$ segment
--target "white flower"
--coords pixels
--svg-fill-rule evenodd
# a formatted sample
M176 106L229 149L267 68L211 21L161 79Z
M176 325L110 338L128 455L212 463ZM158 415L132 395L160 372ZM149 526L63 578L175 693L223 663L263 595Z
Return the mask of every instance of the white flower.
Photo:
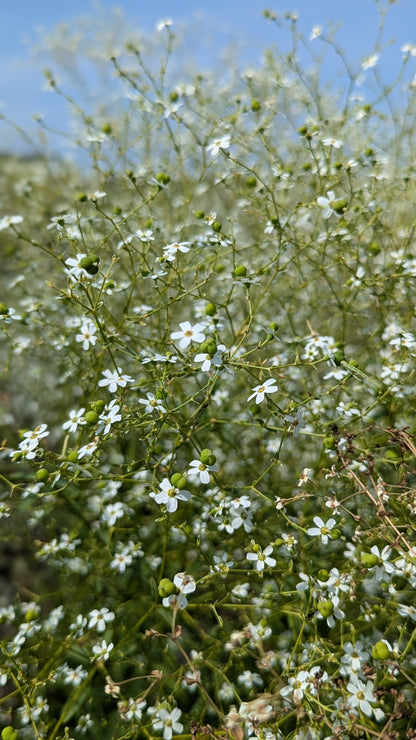
M65 260L65 264L68 265L67 273L77 280L80 280L82 277L89 278L92 276L80 265L82 258L86 257L86 253L78 253L75 258L69 258Z
M306 690L307 690L309 683L309 674L306 670L302 670L294 677L289 678L289 685L280 690L280 696L287 697L293 693L293 698L295 703L299 704Z
M5 229L12 225L23 222L23 217L19 215L14 215L16 216L4 216L0 221L0 231Z
M265 564L273 568L276 564L276 560L269 555L274 551L272 545L268 545L264 550L258 545L256 551L247 553L247 559L253 561L255 565L256 570L260 572L264 570Z
M90 629L96 627L97 631L104 632L106 628L106 624L114 620L115 614L106 607L104 607L99 610L95 609L89 612L89 616L90 620L88 626Z
M103 428L103 433L106 434L110 431L111 425L122 419L121 414L119 414L120 407L114 399L105 408L100 415L99 420L100 423L97 429L100 433Z
M98 444L98 437L95 437L93 441L81 447L78 451L78 459L82 459L85 455L89 456L93 454L97 448Z
M140 720L142 717L142 712L146 705L146 701L142 699L137 699L130 702L126 711L123 711L123 717L127 720L136 719Z
M341 658L341 663L347 667L349 672L356 674L361 671L363 663L369 658L369 653L365 650L363 650L362 642L358 640L354 645L350 642L346 642L343 647L344 649L344 654Z
M324 219L328 219L333 214L337 215L333 208L333 204L336 199L335 193L332 191L327 191L327 197L321 196L317 198L318 205L324 209L323 216Z
M190 242L176 242L178 243L167 244L163 249L163 258L169 261L174 261L176 258L178 252L186 253L189 252L190 247L188 246Z
M201 483L208 484L210 481L210 471L215 472L218 468L214 465L208 465L203 463L199 460L194 459L190 464L188 470L187 475L191 477L195 476L199 476Z
M354 676L353 680L347 684L347 690L350 694L349 701L352 707L358 707L367 717L371 716L373 709L370 704L370 702L375 702L376 698L373 692L374 685L372 681L368 681L366 684L355 676Z
M226 346L221 344L217 346L217 350L214 355L207 354L201 353L195 355L194 360L197 363L201 363L201 369L203 372L207 372L211 369L211 364L217 367L220 367L222 363L222 355L226 350Z
M168 28L172 25L173 21L167 18L157 23L156 28L157 32L161 32L163 29Z
M361 66L363 70L366 70L375 67L379 59L379 54L375 53L363 59Z
M105 506L104 511L101 518L104 523L111 527L116 523L117 519L121 518L125 515L124 505L122 502L116 501L117 502L110 503Z
M81 325L79 334L77 334L75 338L77 342L83 342L83 350L88 350L90 346L94 346L97 340L96 334L97 328L94 323L90 321L86 321Z
M41 424L32 431L28 431L23 434L23 439L19 446L21 449L25 449L32 450L38 446L40 439L41 439L49 435L49 431L47 431L47 424Z
M191 593L195 591L196 587L195 579L190 575L189 575L184 572L179 572L174 576L173 581L174 585L184 594Z
M330 146L336 149L339 149L343 144L344 143L334 138L328 137L329 138L324 138L321 143L325 146Z
M104 638L99 645L94 645L92 648L93 655L92 660L101 660L103 661L108 660L110 653L114 647L114 645L111 641L108 645Z
M103 371L104 379L100 380L98 384L100 386L109 386L110 393L115 393L118 387L125 387L128 382L134 382L133 378L127 375L123 375L121 369L114 371L107 370L109 369Z
M70 411L68 421L63 424L62 427L65 430L67 430L72 433L77 431L78 426L85 425L86 423L84 416L85 408L78 409L78 411L74 409Z
M160 491L157 493L151 491L150 495L159 505L163 504L166 505L168 513L172 513L176 511L178 507L178 501L180 500L185 501L190 500L191 496L190 492L186 490L180 490L173 486L171 482L168 478L164 478L159 485Z
M246 401L249 401L254 398L256 399L256 404L260 404L264 400L265 394L270 393L275 393L278 389L275 383L275 379L270 378L262 384L258 385L252 389L253 392Z
M163 729L163 736L164 740L171 740L173 733L181 733L183 729L183 725L178 721L181 715L181 710L177 707L170 711L162 707L157 712L154 719L152 719L153 728L158 731Z
M145 409L144 409L146 413L152 413L153 411L157 411L161 413L166 413L166 409L161 402L159 398L158 400L152 392L146 393L147 399L143 398L139 399L139 403L145 405Z
M198 323L192 326L189 321L181 322L180 324L181 331L174 332L170 334L171 339L175 340L179 339L179 347L183 349L187 348L191 343L191 341L202 343L205 339L205 335L203 331L205 327L203 323Z
M307 530L307 534L311 536L320 536L323 544L327 544L328 542L330 532L336 524L336 519L330 518L325 524L320 517L316 516L313 520L316 526Z
M212 156L216 156L220 151L221 149L225 150L229 148L231 142L231 138L228 134L224 136L214 140L207 146L207 150Z

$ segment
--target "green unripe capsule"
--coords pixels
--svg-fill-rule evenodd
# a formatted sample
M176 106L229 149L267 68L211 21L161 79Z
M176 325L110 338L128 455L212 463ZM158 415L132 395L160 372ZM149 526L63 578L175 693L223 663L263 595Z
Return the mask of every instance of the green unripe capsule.
M163 185L166 185L170 182L170 178L171 179L169 175L163 172L158 172L156 175L156 181Z
M256 186L257 182L257 178L255 176L251 176L246 179L246 183L247 187L252 188L253 188Z
M83 192L79 192L75 197L76 200L80 202L84 202L87 201L87 195Z
M177 91L172 91L169 96L170 103L171 102L177 102L178 98L179 100L179 95Z
M197 210L195 213L195 217L198 219L202 219L206 216L205 215L204 211L201 210Z
M8 314L8 309L6 305L2 302L0 304L0 315L2 315L4 316Z
M345 211L347 207L347 202L345 199L341 198L336 200L332 203L332 207L334 211L338 214L343 214Z
M16 730L11 726L6 726L2 731L2 732L1 736L2 740L17 740L18 736L18 734Z
M78 452L75 450L71 450L67 455L67 457L68 461L72 462L76 462L78 459Z
M222 223L217 221L213 223L212 226L213 231L217 233L220 232L221 232L222 227Z
M36 471L35 477L38 482L44 482L48 480L49 476L49 471L45 468L40 468L40 469Z
M81 259L80 263L80 267L84 269L88 274L93 275L98 272L100 259L97 254L90 254Z
M253 99L251 103L251 110L255 112L259 111L261 108L261 104L257 99Z
M338 366L342 364L340 363L346 360L344 352L340 350L338 350L334 353L333 357L334 363Z
M337 529L334 529L330 531L329 535L332 540L336 540L340 538L342 535L341 531Z
M167 597L175 592L176 588L172 581L168 578L162 578L158 586L158 592L161 598Z
M205 314L208 316L214 316L216 313L216 307L214 303L211 302L207 304L205 308Z
M361 556L361 561L365 567L370 568L374 567L378 562L378 558L375 554L371 553L362 553Z
M388 647L384 641L380 640L372 647L372 657L376 660L386 660L389 658L390 654Z
M182 473L178 472L172 475L170 479L173 486L178 489L180 490L184 489L187 483L187 481L185 477Z
M334 606L332 602L329 600L325 600L327 601L323 601L318 604L318 610L323 617L326 618L332 615L334 611Z
M234 270L234 275L237 277L242 277L246 276L247 272L247 269L245 265L240 264L236 266Z
M207 448L206 448L201 451L200 458L201 462L205 465L214 465L216 461L216 458L211 449Z
M103 410L105 405L105 401L102 399L96 399L98 400L92 402L91 405L91 409L97 413L101 413Z
M95 425L97 423L99 418L97 413L94 411L87 411L84 417L87 423L91 425Z
M320 581L324 581L325 582L328 580L329 576L329 574L327 570L325 569L320 569L318 572L317 576Z

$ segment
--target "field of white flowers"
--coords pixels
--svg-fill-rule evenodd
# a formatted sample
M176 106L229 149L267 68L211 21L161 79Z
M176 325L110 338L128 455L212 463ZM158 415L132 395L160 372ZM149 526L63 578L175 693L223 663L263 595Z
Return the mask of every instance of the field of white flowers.
M382 83L378 47L351 64L321 28L302 38L294 16L279 20L269 13L267 19L292 37L292 52L283 56L269 50L258 69L234 68L221 81L175 62L180 40L168 23L138 45L130 38L114 52L98 39L76 52L105 72L109 81L86 107L65 84L65 70L46 72L49 86L71 106L74 158L2 158L0 230L1 296L0 713L3 740L152 739L294 740L401 739L416 737L416 435L414 373L416 353L415 130L416 46L398 49L397 79L393 89ZM338 60L337 83L325 84L326 58Z

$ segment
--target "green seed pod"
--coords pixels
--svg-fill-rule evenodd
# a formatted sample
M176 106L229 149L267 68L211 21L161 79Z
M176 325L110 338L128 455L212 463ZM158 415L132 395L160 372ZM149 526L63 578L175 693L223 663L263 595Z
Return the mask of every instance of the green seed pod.
M247 269L245 265L240 264L236 266L234 270L234 275L237 277L242 277L246 276L247 272Z
M87 423L91 425L95 425L98 421L99 418L97 413L96 412L91 410L91 411L86 412L85 416L84 417Z
M119 206L115 205L112 210L115 215L121 215L123 211L122 212L122 208Z
M259 111L261 108L261 104L257 99L253 99L251 103L251 110L255 112Z
M99 414L100 413L102 412L105 406L105 401L102 399L96 399L98 400L92 402L90 405L92 410Z
M334 201L332 205L333 210L338 214L343 214L345 211L347 207L347 202L344 198L339 198Z
M334 611L334 606L333 604L330 600L326 600L321 602L318 604L318 610L324 618L326 618L332 615Z
M254 188L257 184L257 179L255 176L251 176L246 179L246 183L247 187L252 188Z
M109 135L112 133L112 128L111 124L107 123L106 123L102 126L101 130L104 134Z
M84 192L80 192L75 196L75 200L80 201L78 202L83 202L87 201L87 196Z
M180 490L184 489L187 483L187 481L185 477L182 473L178 472L172 475L170 479L173 486L178 489Z
M320 581L324 581L325 582L328 580L329 576L329 574L327 570L325 569L320 569L318 572L317 576Z
M163 172L158 172L156 175L156 180L163 185L167 185L170 181L170 179L171 179L169 175Z
M97 273L99 268L98 266L100 261L100 257L96 254L90 254L82 258L80 262L80 267L86 270L88 274L93 275Z
M169 98L170 102L177 102L179 98L179 95L177 91L173 91L169 94Z
M202 219L206 216L205 215L204 211L201 210L197 210L195 213L195 217L198 219Z
M1 736L2 740L17 740L18 736L18 734L16 730L11 726L6 726L2 731L2 732Z
M75 450L71 450L67 455L67 457L68 461L72 462L76 462L78 459L78 452Z
M341 531L337 529L334 529L330 531L329 535L332 540L336 540L340 538L342 535Z
M376 660L384 661L388 659L390 655L390 651L388 647L384 641L380 640L372 648L372 657Z
M216 307L214 303L211 302L207 304L205 308L205 314L208 316L214 316L216 313Z
M213 223L212 226L213 231L217 233L220 232L221 232L222 227L222 223L217 221Z
M30 622L36 620L38 616L38 612L34 609L30 609L26 612L25 616L25 620L26 622Z
M374 155L374 151L371 147L367 147L369 148L366 148L365 152L364 152L366 157L372 157Z
M6 316L8 313L8 309L6 305L2 302L0 304L0 315Z
M308 130L307 126L305 125L303 125L297 130L300 135L303 136L307 134Z
M336 441L334 437L330 436L326 437L325 437L323 441L324 443L324 447L327 449L331 449L331 450L335 449L336 445Z
M49 471L45 468L41 468L36 471L35 477L38 482L45 482L48 480L49 476Z
M370 568L374 567L378 562L379 559L375 554L371 553L362 553L361 556L361 561L365 567Z
M176 588L172 581L168 578L162 578L158 586L158 592L161 598L167 597L175 592Z
M200 458L201 462L205 465L214 465L216 461L216 458L211 449L207 448L206 448L201 451Z

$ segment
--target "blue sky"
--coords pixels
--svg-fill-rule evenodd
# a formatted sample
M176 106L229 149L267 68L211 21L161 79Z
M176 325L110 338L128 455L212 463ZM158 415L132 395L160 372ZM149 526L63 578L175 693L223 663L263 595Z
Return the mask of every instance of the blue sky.
M198 42L197 34L207 29L215 39L215 45L203 49L205 65L214 64L219 60L222 45L230 38L239 43L244 61L253 64L260 62L263 49L271 45L284 43L282 33L264 19L262 14L265 7L281 15L287 11L298 11L300 28L308 34L315 24L325 25L329 22L342 24L336 36L350 59L357 60L371 52L376 36L378 15L375 0L268 0L152 0L102 0L99 4L102 9L120 8L130 26L142 31L153 31L157 22L167 17L180 25L196 29L192 37L193 48ZM52 125L65 125L65 110L51 93L45 91L41 64L34 62L29 50L40 39L39 28L51 32L58 23L66 22L70 26L79 15L94 15L96 4L93 0L73 0L69 2L53 0L4 0L0 4L0 60L2 72L0 76L0 112L32 135L38 129L32 121L32 114L42 113ZM388 10L384 39L387 43L391 38L395 42L384 51L382 71L387 75L400 67L400 46L405 43L416 43L416 0L400 0ZM22 148L24 140L7 124L0 120L0 151Z

